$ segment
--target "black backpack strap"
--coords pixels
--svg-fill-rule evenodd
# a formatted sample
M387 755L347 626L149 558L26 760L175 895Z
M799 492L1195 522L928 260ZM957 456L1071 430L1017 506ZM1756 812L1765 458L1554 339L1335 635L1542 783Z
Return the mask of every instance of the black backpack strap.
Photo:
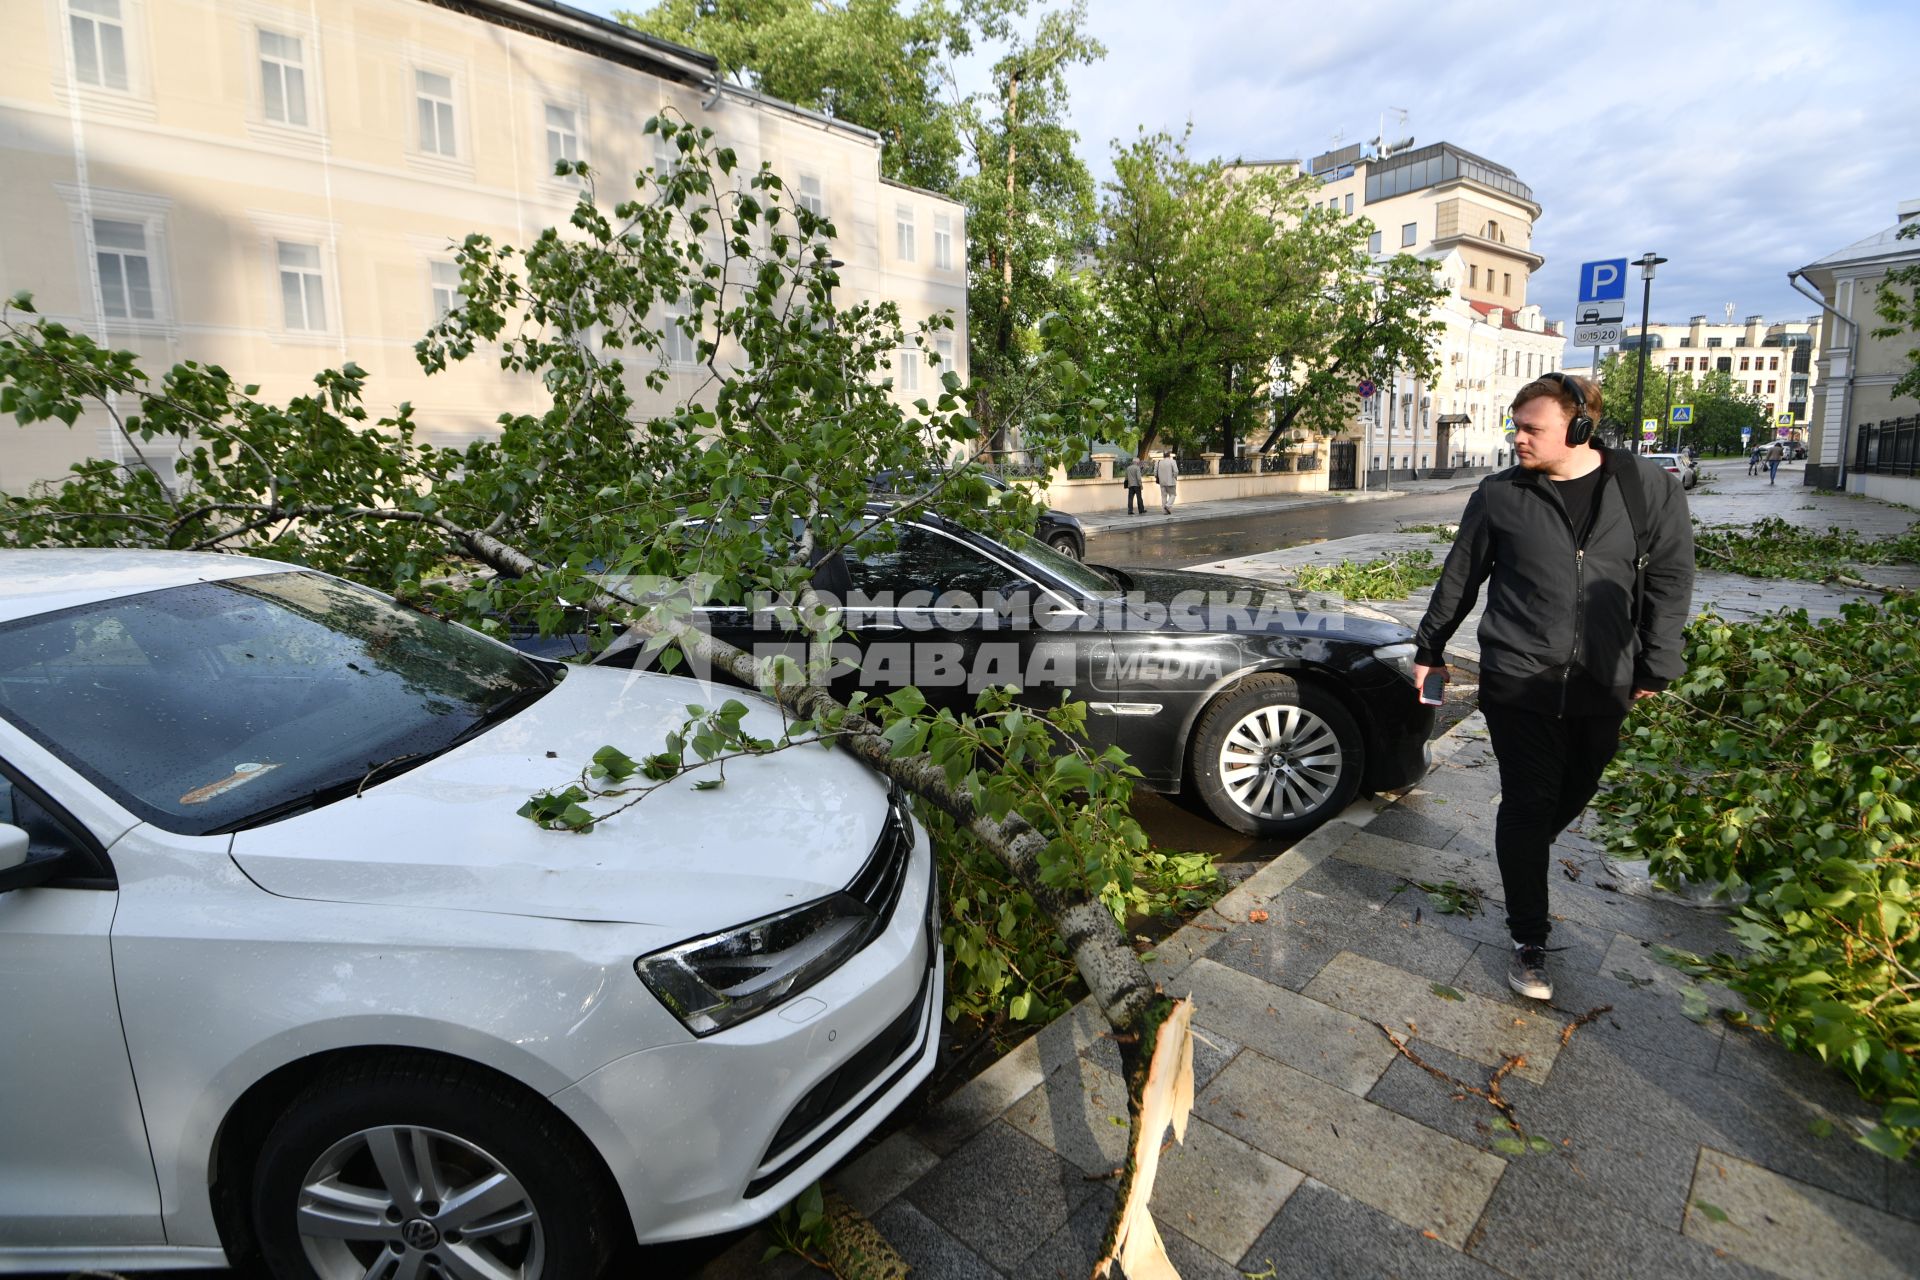
M1637 628L1644 612L1644 572L1649 559L1648 543L1650 530L1643 476L1634 457L1628 455L1623 458L1624 465L1614 474L1626 505L1635 543L1634 576L1632 620Z

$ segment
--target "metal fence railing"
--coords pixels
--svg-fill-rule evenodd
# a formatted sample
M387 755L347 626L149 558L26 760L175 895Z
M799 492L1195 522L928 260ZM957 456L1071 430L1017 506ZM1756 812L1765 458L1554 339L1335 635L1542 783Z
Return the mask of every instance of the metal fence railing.
M1178 474L1182 476L1198 476L1207 474L1207 464L1204 458L1177 458Z
M1257 465L1258 457L1246 456L1234 458L1223 458L1220 463L1219 470L1220 474L1251 474Z
M1908 477L1920 474L1920 417L1908 417L1860 426L1854 464L1855 472Z
M993 461L980 464L985 470L1004 479L1044 478L1047 470L1038 463L1010 461Z
M1095 478L1099 472L1099 463L1093 459L1087 459L1080 462L1073 464L1066 468L1066 476L1071 479L1086 479Z

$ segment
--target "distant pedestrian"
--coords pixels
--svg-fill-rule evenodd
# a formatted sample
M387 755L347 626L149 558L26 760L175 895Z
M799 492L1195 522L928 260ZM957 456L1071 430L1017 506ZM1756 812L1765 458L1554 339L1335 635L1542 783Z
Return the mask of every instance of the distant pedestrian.
M1171 451L1165 451L1156 463L1154 470L1154 478L1159 487L1161 503L1165 514L1170 515L1175 501L1179 473L1177 464Z
M1784 448L1777 439L1767 451L1766 462L1770 485L1776 484L1777 470L1784 457Z
M1502 794L1495 822L1495 844L1513 947L1507 978L1515 992L1544 1001L1553 995L1546 967L1551 845L1594 796L1632 702L1660 692L1684 671L1683 628L1690 611L1695 560L1688 509L1678 478L1647 458L1603 447L1590 436L1602 413L1602 394L1594 382L1553 372L1523 386L1511 405L1518 465L1482 480L1470 501L1416 636L1415 686L1436 672L1446 680L1445 646L1475 605L1482 585L1490 583L1480 626L1480 703L1497 760Z
M1763 447L1756 445L1749 450L1749 476L1756 475L1763 452Z
M1146 514L1143 493L1143 472L1139 459L1135 457L1130 459L1126 468L1123 481L1127 497L1127 514Z

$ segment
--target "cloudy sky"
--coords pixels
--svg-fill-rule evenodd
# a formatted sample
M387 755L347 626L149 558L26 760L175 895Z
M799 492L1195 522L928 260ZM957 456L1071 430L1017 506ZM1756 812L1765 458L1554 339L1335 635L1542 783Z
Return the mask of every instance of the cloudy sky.
M1529 295L1555 318L1571 317L1579 262L1655 251L1671 261L1659 269L1652 298L1655 321L1681 322L1693 314L1803 318L1814 308L1787 285L1786 272L1890 225L1899 202L1920 197L1920 5L1907 0L1743 0L1739 3L1619 0L1596 6L1421 0L1185 0L1090 0L1089 29L1109 49L1105 60L1072 75L1073 121L1097 177L1110 173L1111 141L1131 138L1141 126L1177 132L1191 120L1196 155L1299 159L1377 134L1382 112L1402 107L1409 120L1389 135L1453 143L1514 169L1544 208L1533 245L1546 260Z

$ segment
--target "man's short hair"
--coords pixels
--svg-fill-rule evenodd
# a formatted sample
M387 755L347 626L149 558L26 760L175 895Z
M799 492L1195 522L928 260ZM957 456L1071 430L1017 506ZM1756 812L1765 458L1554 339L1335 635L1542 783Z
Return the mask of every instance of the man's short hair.
M1525 405L1536 399L1545 398L1551 399L1566 410L1569 420L1577 413L1574 396L1558 379L1544 376L1524 385L1512 400L1511 411L1516 413ZM1583 412L1598 424L1602 416L1603 398L1598 385L1590 379L1567 375L1568 379L1578 385L1585 401Z

